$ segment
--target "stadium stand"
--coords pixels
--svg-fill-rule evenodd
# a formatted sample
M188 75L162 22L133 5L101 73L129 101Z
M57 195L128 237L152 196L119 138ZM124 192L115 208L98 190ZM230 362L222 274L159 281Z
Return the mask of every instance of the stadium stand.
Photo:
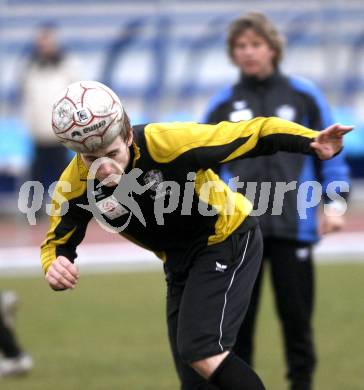
M306 0L304 12L300 3L284 0L271 2L230 0L224 1L152 1L82 0L75 2L68 0L60 2L49 0L15 0L0 3L0 51L1 65L0 82L1 148L0 167L7 167L19 155L31 156L31 143L22 119L19 92L21 88L21 70L38 26L50 21L58 25L61 43L80 61L83 79L95 79L105 82L118 92L135 122L173 120L195 120L199 119L206 101L223 85L235 79L235 71L224 55L224 37L227 24L237 15L248 10L263 11L276 22L287 37L288 50L282 67L289 72L306 76L318 84L329 98L331 105L336 108L337 119L356 125L356 131L347 137L347 152L354 176L364 177L364 117L360 108L364 95L363 53L364 49L364 7L362 2L351 0L343 2L327 2L315 0ZM14 191L16 186L26 173L27 167L23 165L9 177L5 177L3 168L0 180L0 192Z

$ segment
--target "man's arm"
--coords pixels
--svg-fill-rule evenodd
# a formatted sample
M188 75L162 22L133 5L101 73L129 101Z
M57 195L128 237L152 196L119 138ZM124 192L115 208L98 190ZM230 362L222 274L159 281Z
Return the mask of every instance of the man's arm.
M51 288L55 290L62 290L75 287L79 276L78 269L73 263L77 256L76 249L83 239L86 231L87 225L92 216L87 214L84 210L78 207L72 200L69 205L69 209L66 215L62 216L51 216L51 227L47 234L47 238L43 243L41 247L41 256L42 266L45 273L45 277Z
M41 261L43 270L47 281L53 290L61 290L70 288L74 288L78 278L78 272L77 267L73 264L74 260L77 256L76 249L84 237L88 223L93 215L77 205L82 202L86 192L86 182L80 181L77 158L75 158L66 169L62 175L53 195L52 206L52 215L50 218L50 227L45 240L41 246Z
M324 194L323 199L325 205L324 208L325 212L322 212L320 216L320 224L319 231L320 235L336 231L342 229L345 223L345 217L343 213L346 209L346 201L349 195L348 188L350 183L349 168L345 158L344 153L342 153L329 160L321 161L316 165L318 177L322 185ZM311 129L321 129L326 127L333 123L332 113L326 99L320 90L312 83L304 79L293 77L291 80L292 87L303 94L306 98L308 111L308 124ZM334 200L328 196L327 191L333 181L347 183L344 189L340 187L336 187L337 198L342 200Z
M155 161L165 163L181 158L200 168L208 168L241 158L270 154L280 151L311 154L315 154L322 159L327 159L339 152L342 147L342 136L353 128L349 126L333 125L321 132L314 131L298 124L274 117L266 118L260 117L247 121L243 121L234 123L225 121L215 125L208 125L193 123L155 123L147 125L145 129L145 135L149 152Z
M344 213L346 209L346 201L348 197L349 181L349 169L344 156L340 154L329 160L321 161L319 165L319 175L325 196L323 198L325 205L319 219L319 234L321 235L341 230L345 224L345 220ZM345 184L344 188L340 187L335 188L335 193L338 193L333 197L341 200L334 200L330 198L327 191L332 182L343 183Z

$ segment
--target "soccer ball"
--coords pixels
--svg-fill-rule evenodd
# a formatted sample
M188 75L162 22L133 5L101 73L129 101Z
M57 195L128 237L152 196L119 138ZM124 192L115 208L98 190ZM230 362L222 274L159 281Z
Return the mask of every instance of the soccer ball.
M52 115L52 127L55 134L60 141L67 147L77 152L83 153L92 152L100 148L106 147L113 142L113 141L120 132L123 125L125 114L120 101L116 94L109 88L103 84L95 81L79 81L70 85L62 93L53 106Z

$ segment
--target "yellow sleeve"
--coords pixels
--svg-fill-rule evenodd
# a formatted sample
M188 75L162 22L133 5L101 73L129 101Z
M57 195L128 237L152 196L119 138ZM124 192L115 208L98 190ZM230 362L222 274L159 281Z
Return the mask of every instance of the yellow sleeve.
M41 246L41 262L43 270L46 273L49 267L56 258L61 255L66 257L72 261L77 257L76 250L77 247L84 237L88 223L92 215L77 205L86 197L86 180L82 179L85 172L83 172L84 166L77 155L70 163L61 176L54 192L51 206L52 214L50 218L50 226L45 239Z
M234 159L274 153L280 150L299 153L311 153L310 143L319 133L298 124L275 117L259 117L248 121L232 122L223 121L215 125L200 124L192 122L154 123L148 124L145 128L146 143L150 154L155 161L162 163L167 163L182 157L189 158L202 167L209 167L234 160Z

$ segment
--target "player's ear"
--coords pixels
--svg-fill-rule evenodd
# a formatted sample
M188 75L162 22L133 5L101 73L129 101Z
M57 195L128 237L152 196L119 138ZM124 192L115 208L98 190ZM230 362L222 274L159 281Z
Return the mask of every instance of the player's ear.
M127 144L129 148L132 144L133 140L133 130L131 126L128 132Z

